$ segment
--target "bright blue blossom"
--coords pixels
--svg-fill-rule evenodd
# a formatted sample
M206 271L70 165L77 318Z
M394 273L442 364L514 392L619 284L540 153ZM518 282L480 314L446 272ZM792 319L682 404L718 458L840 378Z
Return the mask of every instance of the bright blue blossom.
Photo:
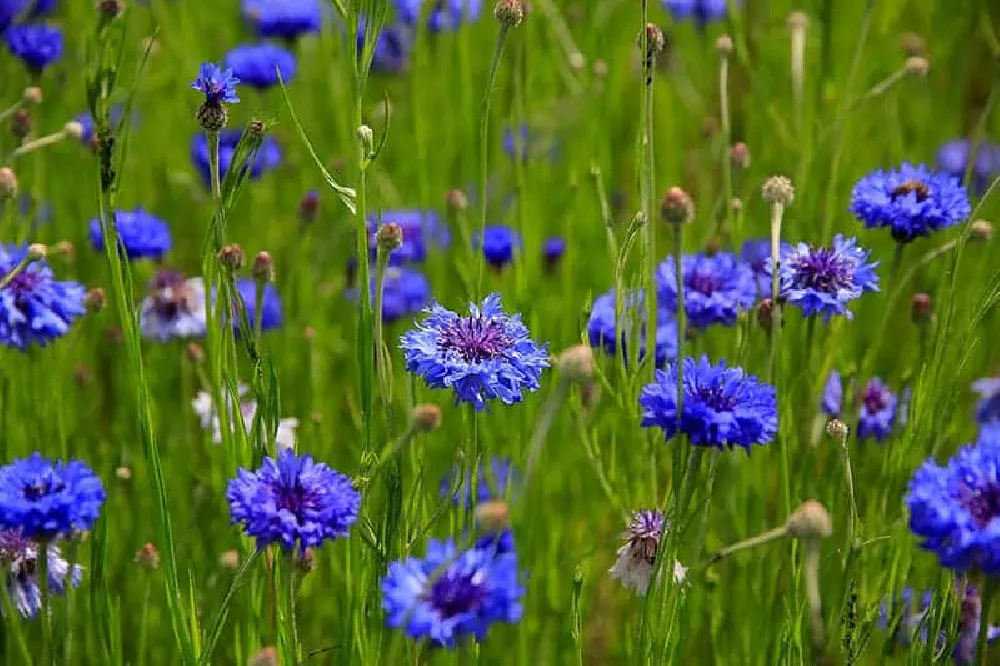
M157 272L149 283L146 296L140 305L139 328L143 337L159 342L165 342L174 339L200 338L206 334L207 322L204 282L201 277L186 279L180 272L164 269Z
M942 566L960 573L973 570L992 577L1000 572L1000 502L1000 439L982 436L977 442L964 446L942 467L930 458L917 469L909 484L906 500L910 515L909 524L911 530L921 541L921 547L936 554Z
M295 56L287 50L276 45L264 42L264 43L237 46L227 53L224 60L225 66L241 82L261 90L277 85L279 81L277 72L280 71L281 80L286 84L293 79L297 71L297 64Z
M192 89L200 91L205 95L207 104L234 103L239 102L235 87L240 83L240 79L235 76L231 69L222 69L214 63L206 62L201 65L198 78L190 84Z
M455 30L464 22L471 22L476 20L480 17L482 10L482 0L437 0L433 2L426 2L422 0L394 0L398 18L401 23L411 26L415 26L422 14L426 21L428 28L431 32L451 31Z
M996 424L1000 423L1000 377L979 379L972 384L972 390L979 394L980 400L977 406L976 419L980 425Z
M710 22L726 18L728 14L728 0L662 0L662 4L671 14L675 21L682 21L690 18L694 20L699 27L703 27Z
M361 497L349 477L321 463L314 462L310 455L297 456L292 449L283 449L276 459L265 457L258 471L238 470L237 477L228 482L226 493L233 524L241 524L246 535L256 538L258 549L270 544L277 544L286 551L294 551L297 545L300 552L320 546L324 541L346 536L358 517Z
M877 170L858 181L852 192L850 211L869 228L890 228L892 237L898 242L904 243L954 225L966 219L972 213L967 192L956 177L944 172L935 172L922 165L914 166L905 162L899 168L887 171Z
M973 153L972 142L967 139L958 139L947 142L941 146L937 154L937 167L960 181L964 181L971 158L972 162L970 189L974 192L982 193L1000 172L1000 146L991 142L983 141Z
M34 72L40 72L53 63L60 59L63 53L63 35L59 28L43 24L19 24L9 28L2 34L9 52L24 62L28 69Z
M513 262L516 252L520 250L522 243L519 233L503 225L492 225L485 228L482 234L475 232L472 240L473 248L481 250L488 263L498 270Z
M892 434L898 419L902 417L899 397L879 378L875 377L867 382L859 394L855 394L857 401L857 436L859 440L874 438L878 443L882 443ZM821 401L822 410L833 418L845 418L842 381L839 372L832 371L825 385Z
M263 297L261 311L260 331L267 331L280 327L283 321L283 312L280 297L276 288L270 283L265 283L263 289ZM257 294L258 286L255 280L248 278L238 278L236 282L236 287L240 297L246 309L250 329L257 329ZM239 332L240 319L234 317L233 326L235 331Z
M384 25L376 38L371 67L371 71L386 74L395 74L401 72L407 67L412 43L412 39L409 29L404 26ZM359 57L362 53L364 42L365 19L362 15L359 25L359 32L357 38L357 50Z
M490 400L498 400L506 405L522 401L524 390L537 391L542 370L549 365L546 344L538 345L531 338L519 315L509 315L503 312L499 294L489 294L480 307L470 303L470 315L462 316L435 303L431 305L424 320L401 338L407 370L423 378L428 387L454 390L456 403L470 403L477 411L484 409Z
M0 570L4 577L3 583L13 607L24 619L34 618L42 608L42 598L39 578L40 566L38 562L39 546L36 541L26 538L20 529L0 529ZM68 584L76 588L81 581L83 570L81 566L67 562L62 556L60 549L56 544L50 543L47 548L47 556L49 592L54 595L63 595ZM0 617L4 613L0 607Z
M429 247L443 248L448 246L451 239L449 229L435 212L430 210L388 210L369 216L367 225L369 246L372 259L376 257L376 234L378 225L391 222L399 226L403 235L402 245L389 254L389 265L397 266L406 263L419 263L425 261Z
M459 551L453 540L442 542L430 540L425 558L410 557L391 563L381 586L387 626L402 630L412 639L428 641L431 645L454 648L459 641L468 637L478 641L485 639L491 625L497 622L516 623L523 613L520 601L524 593L515 552L498 553L488 548L475 548Z
M689 325L694 328L704 329L713 324L729 326L734 325L740 311L752 308L757 297L757 283L749 266L739 261L731 253L721 252L711 256L699 255L683 255L682 260L682 271L685 305ZM677 307L676 259L670 256L657 269L658 300L660 306L675 311Z
M98 518L106 496L100 480L87 465L77 460L51 462L36 452L29 457L15 460L0 469L0 529L17 529L28 539L50 540L90 530Z
M168 223L140 208L130 211L119 210L115 213L113 225L117 233L120 245L129 259L160 258L172 248L172 239ZM103 252L104 244L100 220L96 218L89 222L90 241L96 251Z
M858 247L854 238L846 239L838 233L834 238L832 247L816 247L800 243L783 251L780 266L780 293L788 305L798 307L804 316L820 315L827 323L833 315L841 315L851 319L853 315L847 307L848 303L867 292L879 291L878 276L875 270L879 262L868 262L869 251Z
M509 459L498 457L492 457L487 466L480 462L477 473L475 505L492 500L508 500L508 493L515 493L520 480ZM441 481L440 491L443 498L454 492L452 499L455 505L463 508L469 504L471 497L471 488L472 484L470 470L463 470L456 467Z
M255 157L248 166L248 177L252 180L258 179L265 173L276 168L281 164L282 156L281 148L272 135L266 135ZM192 141L191 152L192 163L199 173L206 187L211 187L211 175L209 161L207 137L199 132ZM240 141L241 134L240 130L233 129L220 131L219 159L220 179L224 180L232 161L236 147Z
M678 420L676 361L663 370L657 370L654 382L643 388L639 400L642 413L642 427L657 427L663 430L665 439L669 440L676 436L679 422L681 432L687 435L692 445L720 448L740 446L749 452L752 445L769 443L777 432L778 426L776 391L774 387L760 382L739 368L728 368L723 361L713 366L705 355L699 360L684 358L682 412Z
M560 236L548 237L544 244L542 253L544 265L550 270L556 267L564 255L566 248L566 242L564 238Z
M306 34L320 32L322 17L320 0L243 0L242 7L243 14L254 27L259 37L292 40Z
M382 318L384 322L391 323L417 314L427 306L431 300L429 282L423 274L407 267L389 267L385 276L382 306ZM373 275L370 285L370 296L374 306L378 284ZM351 288L346 294L349 299L356 301L359 297L359 289Z
M0 244L0 283L9 282L0 289L0 344L26 351L32 345L44 346L53 340L66 334L74 321L85 312L86 289L82 284L70 281L56 281L52 271L45 260L37 260L30 263L11 278L10 274L17 269L26 256L28 248Z
M758 296L764 298L770 298L772 290L770 265L771 257L771 241L768 237L758 239L749 239L743 243L740 253L740 260L750 267L752 271L757 284ZM791 246L785 242L781 242L779 248L779 258L790 250Z
M10 25L26 18L36 18L52 12L58 0L0 0L0 33L4 32Z
M638 316L641 324L639 359L645 358L646 349L646 311L643 305L643 292L638 291L627 297L623 309L625 324L620 330L616 323L616 314L615 293L613 289L598 297L593 303L587 325L588 339L592 347L602 349L607 355L615 356L619 352L622 359L627 360L626 342L630 335L632 319ZM677 347L677 326L673 314L660 306L658 313L656 336L655 363L658 367L675 358Z

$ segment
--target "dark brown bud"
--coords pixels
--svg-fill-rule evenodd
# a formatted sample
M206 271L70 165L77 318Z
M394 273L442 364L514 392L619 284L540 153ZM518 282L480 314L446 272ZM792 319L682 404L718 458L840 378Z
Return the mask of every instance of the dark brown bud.
M690 196L682 188L674 186L669 189L662 200L661 207L661 218L666 222L673 224L682 224L688 222L694 218L694 205Z
M269 253L265 251L261 251L255 256L251 270L251 274L256 281L262 283L268 283L273 282L275 277L274 272L273 262Z
M88 291L85 298L85 306L89 312L100 312L107 306L107 297L105 291L99 287L95 287Z
M387 256L402 245L403 239L403 232L401 228L398 224L391 222L380 224L376 232L376 243L378 250L382 256Z
M222 265L229 271L234 272L241 270L245 262L245 256L242 247L238 244L233 243L225 246L219 252L219 259Z

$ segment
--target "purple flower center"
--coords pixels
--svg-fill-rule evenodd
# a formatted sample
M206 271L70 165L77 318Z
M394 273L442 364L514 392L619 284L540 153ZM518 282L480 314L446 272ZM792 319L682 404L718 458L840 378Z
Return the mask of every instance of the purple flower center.
M735 405L735 401L733 397L725 393L720 387L714 386L698 387L694 394L708 407L718 412L723 412L732 411Z
M24 537L20 529L5 529L0 531L0 562L8 561L12 561L22 556L30 542Z
M60 479L47 477L49 478L39 478L23 488L23 496L30 501L36 501L50 494L61 492L67 486Z
M917 202L924 202L930 195L929 187L924 183L915 179L910 179L897 186L891 190L890 195L893 200L914 192Z
M889 398L888 391L883 387L874 383L869 383L866 387L862 396L862 400L869 413L876 413L882 411L888 406Z
M717 276L710 272L695 270L690 273L685 279L685 285L688 289L702 294L706 296L710 296L718 290L720 286L720 282Z
M480 606L487 596L485 578L479 571L465 572L454 572L446 571L433 582L425 597L428 603L439 612L442 618L449 619L471 611Z
M459 317L441 333L438 343L439 349L446 352L451 351L457 352L468 364L504 356L513 342L506 332L501 322L495 319L485 319L478 317Z
M808 253L800 256L793 260L795 267L795 283L797 287L832 293L849 285L853 276L853 266L847 259L830 248L814 248Z
M151 281L150 287L152 291L152 303L153 309L160 317L170 320L175 319L182 313L190 312L194 306L194 294L181 274L176 271L163 270L157 273Z
M302 488L301 484L296 481L291 486L275 484L271 488L273 493L275 504L279 510L286 510L294 515L298 516L303 509L311 507L315 502L314 494Z
M994 517L1000 517L1000 486L993 484L989 484L981 488L973 488L964 484L959 487L959 501L971 515L977 527L981 529L986 527Z

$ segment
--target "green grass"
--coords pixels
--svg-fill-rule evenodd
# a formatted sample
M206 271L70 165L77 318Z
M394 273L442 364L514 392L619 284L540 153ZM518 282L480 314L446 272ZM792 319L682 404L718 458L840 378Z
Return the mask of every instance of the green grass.
M284 562L272 570L230 523L224 485L239 467L256 466L260 433L279 415L300 418L298 448L357 478L365 500L351 537L322 546L297 595L296 642L305 664L815 664L803 573L803 544L783 539L706 566L710 552L777 526L805 499L818 499L831 511L835 532L822 544L820 576L829 663L848 664L843 639L850 614L855 664L931 663L926 650L887 654L887 636L873 626L881 600L906 586L947 592L953 581L907 530L903 493L914 468L930 455L943 459L974 435L972 380L996 372L999 282L996 245L965 242L968 224L911 244L890 282L894 245L888 234L864 230L846 210L852 184L871 169L933 158L941 142L961 135L1000 136L995 104L1000 13L990 2L821 2L758 2L703 33L672 20L655 0L647 12L670 36L646 107L636 37L643 23L639 2L533 0L528 19L507 34L489 107L487 220L514 225L523 235L524 251L509 271L489 272L463 239L483 223L475 199L466 211L445 211L446 192L478 184L482 109L499 29L490 14L452 34L418 36L405 74L361 76L347 42L332 27L298 44L299 70L286 92L241 90L242 103L229 106L232 127L272 119L285 162L258 182L224 183L217 207L189 162L199 95L187 87L203 60L221 60L227 49L252 37L239 19L239 3L154 0L100 31L90 2L63 2L55 18L66 33L66 56L40 78L45 102L30 109L36 137L56 130L88 106L88 87L104 65L117 72L107 103L131 100L138 122L115 142L116 188L101 193L99 157L71 140L13 159L21 190L51 208L50 222L34 226L8 206L0 220L0 240L74 244L74 253L49 258L58 276L107 290L110 308L84 318L64 340L29 355L7 350L0 361L0 462L39 450L51 458L81 457L99 473L109 493L102 520L83 542L65 547L86 569L82 587L53 603L53 664L243 664L263 646L278 645L290 664L292 625ZM592 298L617 284L640 286L648 259L657 262L674 250L671 229L658 221L659 197L675 184L692 193L697 213L682 237L687 253L716 242L721 219L729 218L729 244L769 234L769 211L759 189L773 173L790 176L797 192L784 217L783 238L824 243L837 231L857 236L879 261L883 290L854 302L854 318L816 327L808 349L806 322L787 311L776 360L781 430L777 442L752 452L706 453L690 481L690 523L670 546L691 569L687 591L636 599L607 577L629 511L665 504L687 463L687 447L640 428L636 398L652 369L599 357L600 402L586 409L576 388L555 414L538 465L511 511L521 562L530 573L522 622L494 628L478 650L431 652L384 628L378 586L387 559L422 553L425 538L458 535L463 517L440 507L439 479L471 449L469 415L406 375L396 341L410 323L387 324L383 333L392 363L390 388L375 373L372 314L344 298L346 260L356 252L358 219L381 208L434 208L449 216L455 242L450 250L431 254L425 267L436 298L453 309L495 290L555 352L581 342ZM214 253L227 242L272 254L285 312L283 328L244 345L213 326L200 367L186 359L185 345L142 342L129 315L156 267L140 262L121 272L115 253L95 253L87 241L87 223L99 210L139 205L170 221L176 245L165 263L191 274L221 275ZM849 503L838 444L818 432L818 394L831 367L913 386L910 422L885 444L848 442L859 514L856 550L848 538ZM478 414L475 427L477 451L525 464L536 422L559 384L553 371L523 404ZM212 445L189 406L204 381L218 397L240 381L252 384L265 405L257 433ZM761 377L769 372L768 338L751 312L736 329L713 329L687 343L687 353L726 359ZM413 404L439 403L444 425L409 442L389 471L366 483L375 455L404 432ZM41 621L16 621L8 611L0 633L2 664L43 663ZM795 8L809 14L801 105L793 97L786 16ZM501 150L501 132L525 122L557 151L519 164ZM931 68L928 77L899 76L883 92L875 87L905 66L899 40L910 31L925 37ZM728 74L729 123L720 124L718 36L725 31L736 43ZM7 53L0 57L2 108L32 81ZM377 145L386 124L382 99L389 99L388 139L374 161L359 160L358 125L372 126ZM333 180L358 192L353 215L324 178L292 119L290 108ZM541 243L555 233L567 237L568 251L556 274L543 270ZM933 296L935 319L922 331L909 320L909 298L919 290ZM750 147L751 163L727 180L727 132ZM641 209L649 218L621 266L609 245L626 246L632 217ZM320 213L310 225L297 219L298 201L311 188L320 189ZM133 559L147 541L161 551L160 568L150 572ZM652 161L641 156L640 132L652 120ZM1000 208L995 197L982 203L975 216L994 220ZM934 613L934 621L954 625L956 603ZM235 549L247 565L238 571L219 559ZM158 45L143 66L143 40L156 32ZM613 192L622 195L621 208L601 214ZM739 213L727 214L729 191L743 202ZM14 140L4 133L0 155L10 155ZM958 250L932 254L956 238Z

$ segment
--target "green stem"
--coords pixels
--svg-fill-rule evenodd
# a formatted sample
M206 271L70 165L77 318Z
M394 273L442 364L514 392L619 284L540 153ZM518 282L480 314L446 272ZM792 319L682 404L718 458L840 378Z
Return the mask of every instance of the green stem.
M721 240L728 244L728 239L732 229L731 215L732 211L732 202L734 198L733 167L729 155L731 144L731 124L728 93L729 55L722 55L720 63L719 76L720 111L723 142L723 153L722 157L724 190L726 199L723 208L724 212L721 226L722 230L720 234Z
M782 526L763 533L755 537L738 542L722 549L709 558L708 564L714 564L735 553L762 545L778 539L787 536L787 530L785 526Z
M36 560L37 564L41 598L41 617L42 629L41 664L46 665L55 663L53 648L52 610L50 606L51 600L51 594L49 576L49 570L50 566L48 554L49 542L45 539L40 539L37 544L37 553Z
M653 86L655 75L655 53L647 42L643 46L646 56L645 63L646 70L642 95L643 115L641 123L642 131L642 182L641 186L642 208L645 223L644 244L644 254L646 261L642 281L644 289L646 310L646 348L647 358L655 359L657 328L657 295L655 285L655 276L657 265L657 258L655 252L655 233L656 225L653 219L653 198L655 190L655 173L653 136L654 120L653 102L654 104ZM646 29L648 9L646 0L643 0L643 41L648 42L649 35ZM655 377L655 362L650 362L649 367L649 382ZM680 259L680 250L678 250L678 262ZM682 289L679 281L678 290Z
M526 486L535 470L547 435L558 411L568 395L570 383L565 377L560 377L553 392L544 405L535 426L528 448L529 452L523 482ZM524 497L528 493L524 493L520 496Z

